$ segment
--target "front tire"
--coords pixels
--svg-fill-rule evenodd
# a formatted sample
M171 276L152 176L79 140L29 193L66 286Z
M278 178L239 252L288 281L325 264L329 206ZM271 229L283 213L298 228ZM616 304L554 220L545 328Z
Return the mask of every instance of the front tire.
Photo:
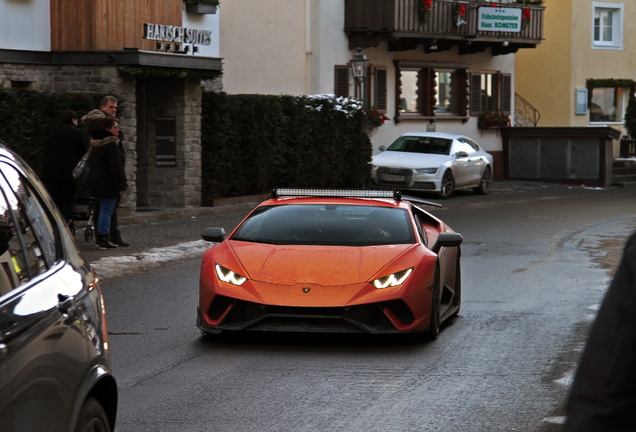
M456 316L459 314L461 306L461 267L460 250L458 247L457 256L456 268L455 283L455 287L454 285L455 293L453 299L452 306L456 307L456 311L451 316Z
M440 191L438 194L439 197L443 199L449 198L454 193L455 187L455 183L453 175L450 170L446 170L443 176L440 187Z
M492 172L490 167L486 167L482 175L479 186L473 189L475 193L482 195L486 195L490 188L492 180Z
M425 338L430 341L437 339L440 332L441 321L440 310L440 281L439 268L436 264L435 270L435 274L432 289L432 293L429 330L426 332Z
M89 397L84 403L81 409L76 427L74 432L112 432L105 412L101 404L96 399Z

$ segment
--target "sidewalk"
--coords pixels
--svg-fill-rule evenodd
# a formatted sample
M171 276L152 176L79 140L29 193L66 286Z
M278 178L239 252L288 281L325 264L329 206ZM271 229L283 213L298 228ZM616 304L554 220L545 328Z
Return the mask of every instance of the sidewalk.
M75 237L77 246L82 254L95 268L103 278L120 275L138 268L143 270L177 260L182 260L200 256L211 244L201 240L200 234L204 228L214 226L224 228L228 234L236 227L249 211L262 201L261 196L257 200L213 207L178 209L165 209L152 211L136 212L129 216L120 217L120 226L123 239L131 244L131 247L106 250L97 249L94 240L86 242L84 238L84 231L80 224ZM624 189L613 187L604 189L549 183L514 181L499 181L494 182L488 196L475 195L472 191L458 191L451 199L441 200L431 195L419 195L421 198L442 204L443 208L430 208L431 212L438 215L443 219L444 212L451 211L464 207L490 205L504 205L531 200L555 199L589 195L590 199L599 194L636 194L636 189Z

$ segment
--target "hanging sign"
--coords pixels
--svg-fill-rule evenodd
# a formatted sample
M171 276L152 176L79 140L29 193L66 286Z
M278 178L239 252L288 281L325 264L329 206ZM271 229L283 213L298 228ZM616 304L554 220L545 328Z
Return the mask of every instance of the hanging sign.
M480 7L478 10L478 31L485 31L510 32L521 32L521 24L522 10L519 8L504 8Z
M198 49L197 45L211 45L212 39L212 32L209 30L204 30L194 29L176 26L162 25L151 23L144 23L143 39L153 40L157 41L157 51L172 51L174 47L174 53L185 54L189 52L196 53Z

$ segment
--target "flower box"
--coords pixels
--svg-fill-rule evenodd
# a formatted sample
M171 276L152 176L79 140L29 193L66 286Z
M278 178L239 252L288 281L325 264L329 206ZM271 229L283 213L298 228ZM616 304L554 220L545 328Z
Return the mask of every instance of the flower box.
M190 13L203 14L216 14L217 10L217 6L216 5L201 3L185 3L186 12Z
M478 121L478 129L498 129L503 128L509 126L506 124L497 124L489 123L485 121Z

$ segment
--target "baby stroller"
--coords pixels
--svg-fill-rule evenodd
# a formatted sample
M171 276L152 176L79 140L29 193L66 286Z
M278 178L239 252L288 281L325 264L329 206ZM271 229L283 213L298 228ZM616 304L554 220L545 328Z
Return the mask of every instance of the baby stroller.
M74 237L77 229L76 222L85 221L86 225L84 235L86 242L89 242L93 239L95 231L93 213L93 208L94 198L78 198L72 210L69 224L69 228Z

